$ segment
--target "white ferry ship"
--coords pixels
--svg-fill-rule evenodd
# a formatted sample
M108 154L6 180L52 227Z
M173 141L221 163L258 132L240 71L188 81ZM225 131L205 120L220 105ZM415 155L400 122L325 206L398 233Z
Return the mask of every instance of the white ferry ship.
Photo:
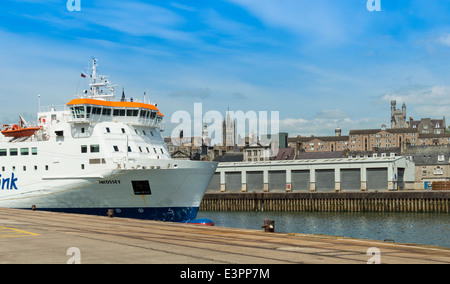
M93 214L105 216L110 209L114 209L114 216L181 222L185 222L195 219L203 196L217 167L217 163L196 161L172 160L160 132L162 127L163 115L154 104L124 98L123 92L121 100L116 100L114 88L107 76L97 75L97 60L93 59L89 84L90 90L72 100L63 107L40 108L36 122L29 124L20 117L19 125L4 125L0 137L0 207L44 210L60 212Z

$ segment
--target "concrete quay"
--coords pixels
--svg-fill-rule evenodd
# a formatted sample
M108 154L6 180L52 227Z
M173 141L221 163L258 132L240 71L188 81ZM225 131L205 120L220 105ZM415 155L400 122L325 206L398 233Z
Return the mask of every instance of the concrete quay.
M235 229L163 222L58 213L0 208L0 264L62 264L69 263L96 264L237 264L364 264L370 261L379 262L383 264L450 264L450 248L404 244L316 235L269 233L257 230Z

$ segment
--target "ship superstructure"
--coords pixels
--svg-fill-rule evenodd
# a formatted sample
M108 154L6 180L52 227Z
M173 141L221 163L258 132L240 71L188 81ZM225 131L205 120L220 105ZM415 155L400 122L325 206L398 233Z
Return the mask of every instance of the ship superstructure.
M0 135L0 207L31 209L33 205L39 210L44 210L105 215L109 209L115 210L115 216L132 217L169 221L185 221L194 219L205 191L217 167L216 163L208 162L172 160L161 134L163 115L155 105L126 98L123 93L121 99L116 100L115 89L107 77L97 74L97 61L93 58L91 71L89 89L62 107L53 107L41 108L36 123L28 123L27 127L36 129L33 135L15 137Z

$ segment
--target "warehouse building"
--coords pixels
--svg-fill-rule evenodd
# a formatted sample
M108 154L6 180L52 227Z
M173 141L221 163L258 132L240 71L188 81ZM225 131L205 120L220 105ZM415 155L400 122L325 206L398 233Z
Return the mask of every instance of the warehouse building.
M292 160L277 161L243 162L220 163L214 176L207 190L209 192L305 192L361 191L400 190L413 189L415 177L414 163L405 157L397 156L392 157L337 158L329 159Z

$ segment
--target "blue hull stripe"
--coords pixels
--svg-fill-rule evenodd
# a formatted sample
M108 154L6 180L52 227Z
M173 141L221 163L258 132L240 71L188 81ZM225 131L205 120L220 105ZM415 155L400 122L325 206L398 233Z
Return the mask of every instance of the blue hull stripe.
M186 222L190 220L194 220L196 218L199 208L197 207L170 207L165 208L97 208L37 208L36 210L77 214L83 214L103 216L107 216L108 210L110 209L114 209L114 217L131 218L149 220L153 220L175 222Z

